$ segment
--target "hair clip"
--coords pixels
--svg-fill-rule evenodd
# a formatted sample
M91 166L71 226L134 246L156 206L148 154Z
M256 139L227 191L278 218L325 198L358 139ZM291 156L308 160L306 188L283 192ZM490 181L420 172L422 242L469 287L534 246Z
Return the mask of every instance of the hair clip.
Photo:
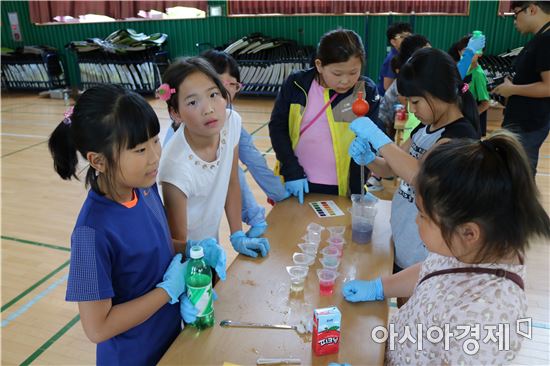
M74 107L75 106L71 106L64 112L64 116L63 123L67 125L70 125L72 122L71 117L73 113Z
M156 91L156 97L162 100L167 101L171 98L171 95L176 93L176 89L174 88L170 88L169 84L165 83L164 83L160 85Z
M462 94L466 93L469 89L469 85L466 83L465 82L462 86L461 91Z

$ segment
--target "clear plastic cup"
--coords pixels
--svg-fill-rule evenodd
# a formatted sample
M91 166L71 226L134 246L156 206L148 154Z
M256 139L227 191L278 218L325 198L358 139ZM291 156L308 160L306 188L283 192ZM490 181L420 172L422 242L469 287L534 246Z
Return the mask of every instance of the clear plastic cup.
M299 243L298 246L302 251L304 253L311 256L315 257L317 253L318 249L318 245L314 243Z
M290 286L291 291L298 292L303 290L306 277L308 273L309 267L305 266L287 266L286 268L291 280L291 288Z
M346 242L346 240L342 238L338 237L330 237L327 239L327 243L328 243L331 245L340 246L344 246L344 245Z
M345 232L345 226L331 226L326 228L328 230L330 234L330 238L343 238L343 236Z
M328 239L327 242L329 245L330 246L337 248L340 252L340 257L342 254L344 245L346 242L344 239L340 238L333 237Z
M303 253L299 253L297 252L293 254L293 261L296 265L303 266L307 266L311 265L314 261L316 257Z
M356 194L351 195L352 206L350 211L352 215L352 241L359 244L365 244L370 242L372 238L372 234L374 225L374 221L377 210L375 206L374 206L376 202L365 199L360 195Z
M324 257L323 257L319 259L319 260L322 265L324 269L329 269L335 271L338 269L340 263L340 259L338 259L335 261L330 258Z
M328 246L321 250L321 253L326 260L329 264L333 264L339 261L339 257L341 256L341 253L339 249L335 247L331 246Z
M339 276L339 273L335 271L327 269L317 269L317 273L319 280L319 289L321 295L331 295L334 290L335 279Z
M319 244L321 241L321 232L313 231L309 231L309 229L305 237L305 240L312 243Z
M312 222L308 224L306 228L308 230L306 231L311 231L319 233L320 233L326 228L321 225L314 222Z

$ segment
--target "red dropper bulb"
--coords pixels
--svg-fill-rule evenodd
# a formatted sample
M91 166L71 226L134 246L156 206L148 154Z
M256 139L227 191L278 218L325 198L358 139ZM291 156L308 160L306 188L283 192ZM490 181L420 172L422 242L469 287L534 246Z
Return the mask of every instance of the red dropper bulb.
M357 98L353 103L352 106L352 110L355 115L359 117L366 115L369 111L370 107L367 101L363 99L363 92L359 90Z

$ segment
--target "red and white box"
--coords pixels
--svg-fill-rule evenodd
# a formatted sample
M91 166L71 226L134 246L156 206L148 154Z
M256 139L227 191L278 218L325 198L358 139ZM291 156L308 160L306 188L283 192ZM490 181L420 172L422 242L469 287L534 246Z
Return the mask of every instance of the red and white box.
M336 353L338 353L339 349L341 326L341 313L337 307L330 307L326 308L314 309L314 320L312 340L312 346L314 353L318 356Z

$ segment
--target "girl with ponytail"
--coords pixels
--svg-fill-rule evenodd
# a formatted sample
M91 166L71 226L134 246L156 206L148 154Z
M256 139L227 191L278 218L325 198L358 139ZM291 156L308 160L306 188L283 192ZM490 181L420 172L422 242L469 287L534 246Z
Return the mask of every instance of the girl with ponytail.
M428 252L419 234L415 221L418 212L415 202L415 192L411 184L419 169L423 156L435 146L455 138L479 139L479 117L475 100L462 80L453 59L443 51L432 48L423 48L414 52L410 59L401 66L397 81L398 93L407 98L410 110L422 123L411 132L411 137L402 146L396 146L368 117L357 118L350 126L357 136L350 146L349 153L358 164L364 164L376 174L383 177L398 175L401 179L401 183L392 200L391 226L395 249L395 272L426 259ZM379 153L379 158L372 151L371 147Z
M78 179L77 166L79 161L77 153L89 164L85 181L91 188L80 212L71 239L71 255L66 300L77 302L83 329L90 340L97 344L96 364L125 364L148 365L157 363L181 330L180 312L186 322L194 321L196 310L184 293L186 287L184 278L186 263L182 263L182 254L175 255L166 217L155 183L161 152L158 134L160 129L158 118L149 104L139 95L116 86L106 85L87 89L49 138L49 148L54 161L54 168L63 180Z
M410 297L406 304L396 312L390 321L399 337L409 331L408 341L403 342L404 337L386 350L387 365L404 364L413 359L415 364L511 364L520 352L523 337L530 337L530 320L527 316L527 299L524 289L526 266L523 261L527 247L539 240L543 246L550 238L550 220L540 202L540 195L532 177L526 153L515 136L503 129L483 141L455 139L434 146L424 159L414 183L418 213L416 220L421 237L429 253L426 259L396 274L377 278L371 281L355 280L345 283L342 289L343 295L350 302L383 300L392 297ZM431 330L435 327L445 332L446 341L435 341Z

